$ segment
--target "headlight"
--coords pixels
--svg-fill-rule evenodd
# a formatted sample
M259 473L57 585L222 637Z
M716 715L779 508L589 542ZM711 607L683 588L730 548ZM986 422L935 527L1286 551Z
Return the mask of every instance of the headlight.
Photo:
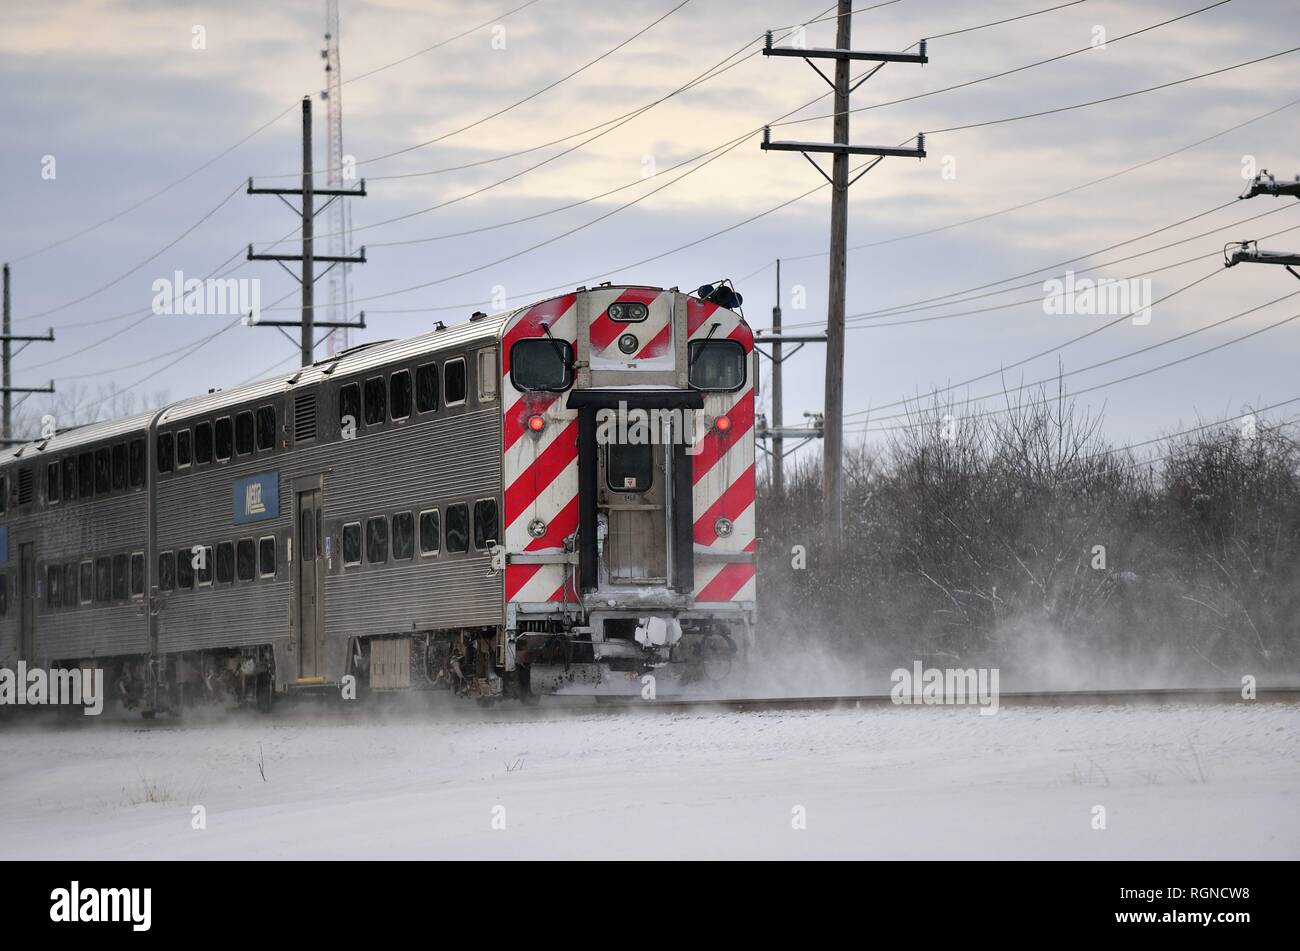
M731 519L724 517L719 517L715 522L714 526L715 534L721 538L729 537L734 532L734 524Z
M639 339L633 334L627 333L620 336L618 343L618 348L625 354L631 355L637 351L639 344Z

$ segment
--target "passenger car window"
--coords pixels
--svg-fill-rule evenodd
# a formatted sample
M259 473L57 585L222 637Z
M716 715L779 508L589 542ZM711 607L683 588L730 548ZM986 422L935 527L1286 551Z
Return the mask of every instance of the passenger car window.
M193 589L195 584L195 577L194 554L189 548L178 550L176 554L177 582L177 589Z
M349 383L341 388L339 392L339 421L341 429L346 429L349 425L349 421L354 434L361 421L361 397L360 388L357 383Z
M214 428L214 450L215 458L220 461L225 461L231 458L233 443L233 427L230 417L223 417L216 420Z
M65 501L73 501L77 495L77 460L75 456L69 455L62 460L62 481L63 497ZM3 510L3 501L0 497L0 510Z
M208 464L212 462L213 456L213 428L211 423L204 422L197 424L194 428L194 455L196 464Z
M238 455L247 455L252 453L254 449L254 417L252 411L244 411L237 414L235 420L235 450Z
M422 556L435 554L439 551L440 543L439 511L436 509L421 511L419 515L420 549Z
M260 576L264 578L273 578L277 570L277 545L275 536L266 536L259 539L259 568Z
M45 605L47 610L57 609L62 603L61 579L62 575L60 566L51 564L46 566L46 576Z
M132 597L142 597L144 590L144 580L145 568L143 551L131 554L130 571L130 592Z
M251 582L255 580L256 572L256 547L252 538L239 540L236 547L236 577L241 582Z
M214 554L211 546L203 546L198 560L199 562L195 569L197 585L210 586L213 580Z
M129 445L129 483L132 488L139 488L145 484L146 456L144 439L140 438L131 441Z
M498 507L496 499L483 499L475 502L474 509L474 543L476 549L483 550L500 541L500 536L498 524Z
M112 600L117 601L124 601L128 599L129 586L128 569L128 557L125 553L113 556L113 577Z
M106 603L110 601L112 596L112 559L107 556L95 559L95 596L94 600L98 603Z
M87 560L80 563L79 572L80 604L89 604L93 602L94 584L94 573L93 562Z
M353 522L342 525L342 548L343 562L345 566L360 565L362 558L361 529L361 522Z
M67 563L63 569L63 605L68 608L75 607L78 601L78 568L76 563ZM0 586L4 579L0 578Z
M120 443L112 446L112 491L123 491L127 487L128 469L128 462L127 447L125 443Z
M410 417L412 405L412 383L410 371L402 370L391 374L389 382L390 410L390 415L393 420L404 419Z
M397 513L392 518L392 551L394 560L408 560L414 556L414 518L410 512Z
M160 591L169 592L174 590L176 578L176 557L172 551L160 553L158 561L158 587Z
M520 391L549 391L556 392L567 390L572 384L573 347L568 341L541 338L521 340L514 344L510 353L510 372L512 385Z
M370 425L382 424L386 417L386 389L384 379L381 375L366 380L364 394L364 404L365 424Z
M377 564L387 563L388 555L388 522L383 516L368 518L366 525L366 563Z
M468 506L464 504L447 505L445 518L446 548L447 552L464 552L468 551L469 533L469 521Z
M175 431L175 464L177 469L188 468L193 460L193 443L191 431L187 428Z
M221 542L216 547L215 556L216 560L215 569L217 583L224 584L234 583L234 567L235 555L233 542Z
M57 503L60 499L60 466L58 462L52 462L47 465L46 480L46 499L47 503Z
M262 451L274 448L276 437L276 413L274 405L267 405L258 408L256 412L256 450Z
M462 357L444 362L443 368L445 405L451 406L464 403L466 396L466 363Z
M86 499L93 497L95 490L95 466L93 453L85 452L78 455L78 493L81 498ZM167 469L161 471L170 471L170 452L166 457L168 465ZM160 464L163 457L160 453Z
M98 495L106 495L111 491L112 483L112 455L109 447L102 447L94 451L94 492Z
M416 371L415 390L416 408L420 413L435 411L438 407L438 371L437 364L432 363L419 366Z

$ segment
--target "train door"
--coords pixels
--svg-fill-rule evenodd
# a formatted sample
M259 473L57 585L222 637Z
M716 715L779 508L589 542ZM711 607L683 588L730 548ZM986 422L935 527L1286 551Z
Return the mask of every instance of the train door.
M669 575L667 518L668 454L662 441L649 442L609 442L599 448L597 502L598 520L603 520L605 535L601 557L603 579L613 584L667 584Z
M35 632L34 627L35 601L35 557L34 544L29 542L20 544L19 553L19 632L18 651L19 659L29 662L35 662Z
M293 558L299 662L299 682L322 682L324 678L324 588L326 569L324 562L326 544L323 537L322 492L318 483L316 487L296 492L295 539Z

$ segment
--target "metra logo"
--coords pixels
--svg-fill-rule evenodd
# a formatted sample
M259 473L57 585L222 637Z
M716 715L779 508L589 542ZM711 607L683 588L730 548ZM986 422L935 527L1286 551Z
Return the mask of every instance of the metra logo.
M278 500L279 484L278 473L271 472L250 476L234 481L233 498L233 522L237 524L260 521L277 517L279 513Z

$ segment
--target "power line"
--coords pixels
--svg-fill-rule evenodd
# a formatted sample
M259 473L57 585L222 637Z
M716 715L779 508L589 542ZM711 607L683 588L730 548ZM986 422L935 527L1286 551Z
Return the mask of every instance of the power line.
M1238 320L1282 301L1287 300L1300 294L1300 289L1225 318L1135 350L1126 352L1086 366L1029 383L1021 384L1011 390L968 398L967 402L978 403L990 399L1042 385L1056 379L1068 377L1100 368L1180 341ZM910 413L904 412L873 418L863 422L868 425L880 422L908 417ZM1203 278L1151 303L1151 307L1163 302L1205 279ZM934 391L934 396L965 385L971 381ZM981 378L993 377L1004 370L1000 369L985 375ZM915 398L890 405L903 405L916 402ZM859 411L856 415L866 414L870 411ZM1122 315L1120 320L1126 319L1131 315ZM1105 326L1113 326L1115 322L1111 322Z
M27 253L9 258L14 263L18 263L79 238L140 208L192 178L231 153L294 110L299 105L296 101L282 111L249 132L233 144L215 155L184 175L136 202L95 223ZM354 82L445 45L474 31L503 19L539 1L529 0L523 4L484 23L403 58L354 77L346 82Z
M367 164L401 155L440 142L474 128L502 115L536 98L590 68L629 44L674 14L691 1L681 0L676 5L644 27L587 62L556 80L496 111L458 128L425 141L390 152L357 161L357 165Z
M1070 340L1016 361L1010 364L1005 364L996 369L934 391L936 393L944 393L997 375L1059 351L1098 334L1128 319L1130 315L1124 314ZM1161 303L1222 273L1222 267L1216 269L1169 293L1152 304ZM920 397L897 400L871 409L854 411L845 415L850 416L869 415L879 410L905 405Z
M1089 45L1065 53L1000 72L906 97L847 110L850 114L918 100L942 93L953 91L1022 72L1084 53L1095 51L1096 47ZM1224 5L1233 0L1215 0L1215 2L1195 10L1107 40L1107 45L1151 31ZM789 125L822 119L833 118L837 113L809 117L783 122L778 125Z
M403 173L387 176L367 176L371 181L376 180L431 175L474 167L539 150L591 132L598 132L589 138L520 171L457 196L414 211L363 225L353 230L366 230L395 223L445 208L481 194L528 174L581 148L619 128L665 101L717 77L757 55L762 50L755 50L733 63L728 63L756 41L751 40L696 77L659 98L641 107L583 130L540 145L475 162L419 172ZM547 212L504 223L500 226L511 225L538 218L599 199L622 189L618 188ZM764 124L773 125L820 101L830 93L824 93ZM674 168L691 163L731 144L733 139L715 146L679 163ZM477 229L472 231L392 243L417 243L461 236L489 229ZM1022 19L1059 9L1074 4L1064 4L1032 12L1011 19ZM971 26L955 32L968 32L1011 21L1003 20ZM742 135L747 136L762 130L760 125ZM637 186L643 179L627 183L623 188ZM857 12L875 9L881 4ZM919 45L915 42L909 49ZM823 19L838 19L834 16Z
M1187 362L1191 360L1242 342L1289 323L1300 318L1300 312L1291 316L1231 340L1180 358L1112 380L1075 391L1072 395L1077 396L1143 377ZM987 410L954 418L960 421L998 415L1012 411L1006 408L997 410ZM883 432L917 428L916 425L900 425L885 427L870 427L870 420L863 422L866 427L862 432ZM1272 301L1253 310L1257 310L1277 301Z
M146 259L94 290L74 299L52 308L22 317L15 318L15 322L29 321L47 316L84 302L111 288L150 263L177 244L208 220L230 201L243 185L241 184L230 192L193 224Z
M849 319L859 322L887 319L945 306L958 305L1038 285L1040 281L1036 279L1023 284L988 291L978 294L973 293L1028 276L1054 270L1136 242L1187 223L1227 207L1228 203L1132 238L1082 254L1076 257L996 281L908 303L849 315ZM1144 251L1128 255L1081 269L1088 271L1110 266L1163 251L1232 228L1272 215L1291 210L1297 206L1288 204L1257 215L1253 215L1221 226ZM821 322L811 321L798 324L788 325L788 329L819 326ZM1184 263L1212 256L1218 256L1217 252L1188 259ZM1272 237L1293 229L1288 228L1265 237ZM879 326L893 326L896 324L883 324Z
M1120 100L1206 78L1277 58L1300 51L1300 46L1207 72L1125 93L1064 107L997 119L934 130L930 130L927 134L937 134L984 127L1065 112Z
M432 51L436 50L483 28L494 24L539 2L539 0L526 0L526 2L508 11L461 32L422 49L381 66L373 68L342 82L343 86L369 77Z
M1061 294L1045 296L1041 294L1014 302L952 313L873 324L858 323L848 329L861 330L881 329L925 323L954 318L978 315L1010 309L1032 303L1041 303L1045 300L1066 296L1063 291ZM1222 252L1218 250L1198 255L1165 265L1129 275L1119 280L1131 280L1182 267L1188 264L1219 257ZM1079 274L1086 273L1110 266L1119 261L1113 261L1089 266L1072 273ZM1299 226L1293 226L1261 237L1262 240L1296 230ZM1128 256L1120 261L1148 255L1164 248Z
M1300 104L1300 99L1295 99L1278 107L1179 148L1120 170L1048 195L995 211L932 228L856 245L848 246L850 251L872 248L927 236L993 218L1029 207L1103 183L1185 152L1254 123ZM781 255L782 261L796 261L826 256L827 251L794 255Z
M125 208L89 226L23 255L12 258L13 262L21 262L76 239L118 219L152 201L198 174L222 158L229 154L288 114L298 104L295 103L250 132L235 143L183 176Z

